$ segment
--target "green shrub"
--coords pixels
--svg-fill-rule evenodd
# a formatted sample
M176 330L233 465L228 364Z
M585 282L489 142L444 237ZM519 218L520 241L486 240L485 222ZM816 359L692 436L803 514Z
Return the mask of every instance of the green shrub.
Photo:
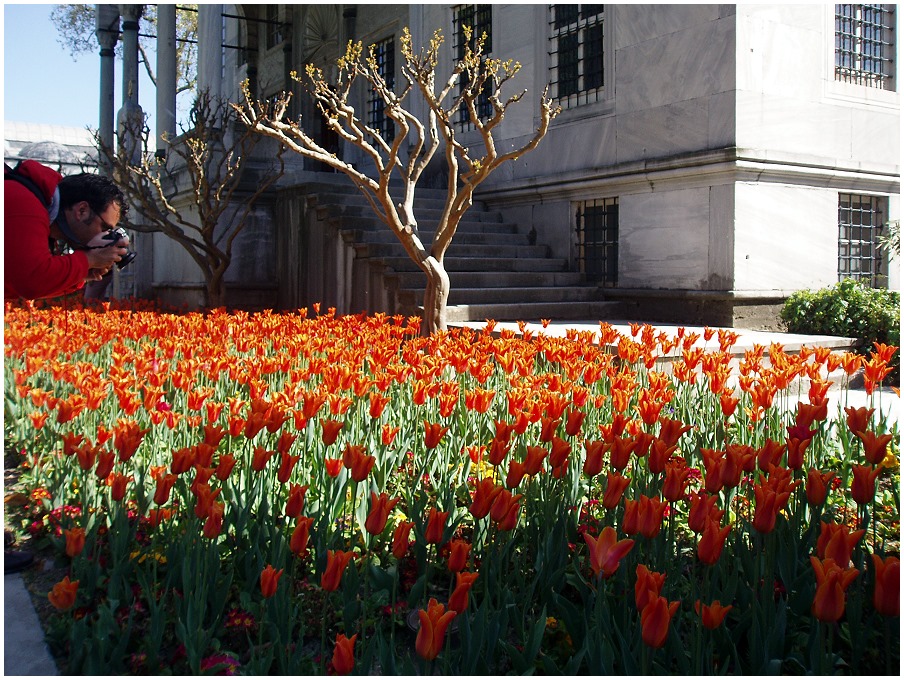
M787 300L781 312L781 318L791 333L816 334L856 338L854 350L867 356L876 342L900 346L900 292L883 289L873 289L853 279L845 279L833 286L814 291L807 290L795 292ZM896 353L891 363L894 367L891 378L896 380L899 373L900 353Z

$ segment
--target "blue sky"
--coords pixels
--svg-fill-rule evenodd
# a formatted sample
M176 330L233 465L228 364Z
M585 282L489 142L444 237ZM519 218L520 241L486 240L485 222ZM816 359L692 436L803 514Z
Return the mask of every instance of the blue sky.
M68 50L59 44L57 31L49 19L53 4L4 4L3 19L4 70L3 93L3 119L7 121L43 123L94 129L98 127L99 74L100 68L99 48L91 54L84 54L76 58L71 57ZM140 66L139 97L141 106L153 117L154 89ZM114 81L116 85L115 106L117 111L121 102L121 61L117 59Z

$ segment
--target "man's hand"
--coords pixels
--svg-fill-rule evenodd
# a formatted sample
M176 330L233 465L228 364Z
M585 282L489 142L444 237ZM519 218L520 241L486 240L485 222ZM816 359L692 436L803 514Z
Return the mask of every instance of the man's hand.
M110 267L105 270L94 268L89 270L88 275L85 280L87 282L96 281L100 281L103 277L106 274L110 271Z
M118 244L102 248L93 249L84 251L88 260L89 270L100 270L105 273L126 254L128 248L122 247Z

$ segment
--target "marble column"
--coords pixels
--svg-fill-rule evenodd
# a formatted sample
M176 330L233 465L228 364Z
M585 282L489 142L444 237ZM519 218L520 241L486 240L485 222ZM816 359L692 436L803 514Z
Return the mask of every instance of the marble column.
M222 93L222 14L223 8L222 4L198 4L198 92L207 91L211 98L219 98Z
M96 5L96 29L95 34L100 46L100 85L99 108L99 138L103 146L108 149L114 149L115 85L115 70L114 49L119 37L119 14L116 5ZM98 162L105 173L109 173L109 164L100 153Z
M173 139L176 134L176 6L171 4L159 4L157 19L157 71L156 124L157 131L156 154L158 158L165 158L167 149L165 138Z
M141 132L144 122L144 114L138 102L138 32L142 6L123 4L119 8L123 19L122 24L123 59L122 104L117 121L119 136L120 154L125 154L135 165L140 161L141 147Z

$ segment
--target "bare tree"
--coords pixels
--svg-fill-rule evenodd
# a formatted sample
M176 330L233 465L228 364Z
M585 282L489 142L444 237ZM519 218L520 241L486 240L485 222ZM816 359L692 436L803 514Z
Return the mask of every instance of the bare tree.
M244 106L235 106L248 128L275 138L302 156L319 161L345 173L365 196L380 219L392 229L410 257L426 275L423 332L446 329L446 307L450 285L443 258L467 209L472 205L474 190L499 166L535 148L546 133L551 119L559 112L544 92L540 99L540 125L524 146L504 153L498 152L493 134L510 106L521 100L526 90L503 100L501 90L520 70L520 63L484 56L484 35L474 41L466 26L464 52L437 93L436 71L443 39L440 31L435 32L428 47L415 54L408 29L404 29L401 43L403 88L397 95L381 74L372 46L364 59L362 44L349 42L345 56L339 59L337 82L329 84L322 71L309 64L305 84L329 126L340 138L362 150L374 165L376 178L369 176L325 149L301 128L300 121L285 119L290 96L284 93L272 105L252 100L246 84ZM415 185L441 145L448 171L447 200L429 249L422 242L414 211ZM388 142L358 116L348 97L359 76L385 102L385 115L395 124L395 137ZM455 137L458 113L463 111L470 125L480 133L482 150L465 148ZM427 118L426 125L404 107L411 92L418 92L426 104ZM396 172L401 180L401 198L397 204L390 194L390 180ZM478 115L478 99L488 96L489 116ZM303 82L295 72L292 79Z
M121 130L118 149L111 149L96 138L101 156L108 161L115 179L129 202L143 219L127 224L129 228L141 233L162 233L179 243L198 265L204 277L207 308L217 308L225 305L225 274L232 260L234 242L246 225L249 214L260 197L282 176L284 147L280 146L275 156L277 166L248 179L248 164L255 146L264 138L237 124L234 110L227 102L201 92L190 109L188 123L176 139L166 139L170 151L163 159L148 151L149 128L142 120L140 130ZM186 208L177 207L185 194L189 195Z

